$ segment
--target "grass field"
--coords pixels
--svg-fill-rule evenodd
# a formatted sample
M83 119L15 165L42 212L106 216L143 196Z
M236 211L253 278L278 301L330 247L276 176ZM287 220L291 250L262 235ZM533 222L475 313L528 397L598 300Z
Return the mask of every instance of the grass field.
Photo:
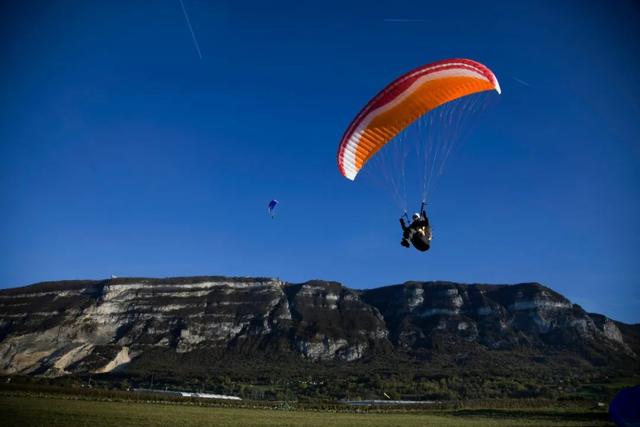
M115 402L48 397L0 395L0 426L89 426L94 427L113 426L308 426L342 425L347 426L566 426L612 426L604 412L594 412L579 408L535 409L486 409L396 413L348 413L205 407L161 403Z

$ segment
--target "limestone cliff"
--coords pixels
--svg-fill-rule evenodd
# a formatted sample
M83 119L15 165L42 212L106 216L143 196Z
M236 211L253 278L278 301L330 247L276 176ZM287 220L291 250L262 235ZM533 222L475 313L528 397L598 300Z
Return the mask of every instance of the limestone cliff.
M239 354L283 354L313 361L355 361L371 355L437 349L452 345L472 345L492 351L519 348L556 348L595 352L605 359L611 355L637 359L635 329L600 315L589 314L549 288L534 283L514 285L467 285L445 282L414 282L368 290L353 290L334 282L312 281L301 284L290 284L266 278L188 277L163 279L134 278L91 281L48 282L25 287L0 291L0 374L25 373L57 376L77 372L108 372L125 369L130 362L146 352L161 349L179 354L201 351L232 352Z

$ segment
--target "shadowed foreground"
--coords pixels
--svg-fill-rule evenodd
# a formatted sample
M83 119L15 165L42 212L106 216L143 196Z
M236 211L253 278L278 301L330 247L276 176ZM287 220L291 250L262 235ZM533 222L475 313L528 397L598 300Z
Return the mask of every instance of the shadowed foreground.
M125 402L103 402L84 400L71 400L48 397L4 396L0 400L0 411L3 425L10 426L40 425L57 426L158 426L162 425L217 426L318 426L329 425L366 426L399 425L408 426L428 425L435 426L611 426L604 412L594 413L579 409L519 410L468 410L421 413L373 413L369 414L230 408L199 407L180 405Z

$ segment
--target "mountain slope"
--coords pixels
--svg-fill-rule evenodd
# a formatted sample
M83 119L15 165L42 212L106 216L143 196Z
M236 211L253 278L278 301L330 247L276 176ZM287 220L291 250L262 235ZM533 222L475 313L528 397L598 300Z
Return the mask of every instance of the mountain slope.
M353 290L334 282L312 281L300 284L289 284L270 278L233 278L208 276L164 279L138 278L53 282L0 291L0 372L4 374L43 374L51 376L88 372L100 373L133 370L164 360L167 371L188 360L189 368L206 370L221 360L260 360L272 363L376 363L381 360L392 360L391 364L422 360L459 360L461 354L479 354L470 363L474 364L495 354L501 357L565 357L587 367L638 365L638 327L617 322L600 315L588 313L551 289L536 283L512 285L469 285L446 282L414 282L366 290Z

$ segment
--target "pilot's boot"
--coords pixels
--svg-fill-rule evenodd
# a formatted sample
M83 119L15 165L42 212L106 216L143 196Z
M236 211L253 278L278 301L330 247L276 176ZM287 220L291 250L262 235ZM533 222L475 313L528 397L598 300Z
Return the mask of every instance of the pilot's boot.
M410 247L410 244L408 240L406 239L402 239L401 241L401 245L408 248Z

